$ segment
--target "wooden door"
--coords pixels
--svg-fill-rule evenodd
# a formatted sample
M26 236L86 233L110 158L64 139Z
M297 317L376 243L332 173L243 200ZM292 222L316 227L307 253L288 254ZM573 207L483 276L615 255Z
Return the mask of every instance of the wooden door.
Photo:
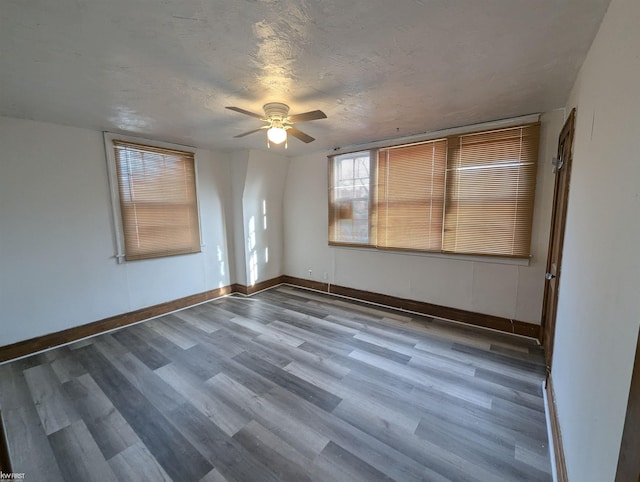
M640 482L640 333L639 333L633 370L624 428L620 451L615 482Z
M561 263L569 189L570 173L573 150L573 142L575 122L575 109L573 109L567 119L559 137L557 157L554 161L554 167L556 171L553 206L546 273L545 288L543 302L541 339L545 352L545 358L547 370L551 369L557 305L559 280L561 275Z

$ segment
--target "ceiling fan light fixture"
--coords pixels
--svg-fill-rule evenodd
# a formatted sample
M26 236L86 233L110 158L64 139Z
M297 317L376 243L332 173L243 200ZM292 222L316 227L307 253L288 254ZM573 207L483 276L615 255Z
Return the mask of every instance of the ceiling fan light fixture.
M283 143L287 138L287 133L285 129L281 127L270 127L267 132L267 136L270 142L277 145Z
M286 149L289 135L305 143L309 143L315 140L314 138L305 133L293 126L295 124L315 120L327 118L326 114L319 110L311 111L291 116L289 114L289 106L285 104L276 102L273 102L263 105L264 115L254 113L238 107L228 106L227 109L256 118L268 124L262 127L233 136L239 139L267 128L267 148L272 144L279 145L284 143Z

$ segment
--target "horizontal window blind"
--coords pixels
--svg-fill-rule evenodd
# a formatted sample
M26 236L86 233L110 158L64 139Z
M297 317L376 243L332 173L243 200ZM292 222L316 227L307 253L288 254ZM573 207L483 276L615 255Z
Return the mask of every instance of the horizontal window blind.
M442 247L443 202L444 198L447 143L446 138L412 145L381 149L378 153L377 214L377 247L433 251L440 251Z
M529 256L536 177L539 137L539 123L520 127L458 136L449 139L445 204L445 217L443 241L443 251L455 253L480 254L521 257Z
M113 140L125 244L125 257L127 261L200 252L200 239L196 191L194 154L187 152L172 150Z
M377 150L329 157L329 244L364 245L377 248L510 257L529 257L536 179L540 123L465 134L441 139L383 148Z

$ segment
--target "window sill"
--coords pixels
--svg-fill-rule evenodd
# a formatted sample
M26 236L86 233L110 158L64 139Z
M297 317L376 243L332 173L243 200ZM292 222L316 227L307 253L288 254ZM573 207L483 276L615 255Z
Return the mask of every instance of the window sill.
M344 250L354 250L370 252L378 252L393 255L427 257L431 257L445 259L487 263L492 264L499 264L521 266L530 266L532 257L522 258L504 256L484 255L480 255L453 253L432 252L424 251L395 249L377 248L373 246L343 243L329 242L329 247Z

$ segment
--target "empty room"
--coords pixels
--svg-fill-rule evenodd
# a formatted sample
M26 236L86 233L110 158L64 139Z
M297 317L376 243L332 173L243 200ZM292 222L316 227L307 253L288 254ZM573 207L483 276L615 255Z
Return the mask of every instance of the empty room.
M196 1L4 0L0 9L0 479L33 481L509 481L640 482L640 27L638 0L423 0L381 1L230 0Z

